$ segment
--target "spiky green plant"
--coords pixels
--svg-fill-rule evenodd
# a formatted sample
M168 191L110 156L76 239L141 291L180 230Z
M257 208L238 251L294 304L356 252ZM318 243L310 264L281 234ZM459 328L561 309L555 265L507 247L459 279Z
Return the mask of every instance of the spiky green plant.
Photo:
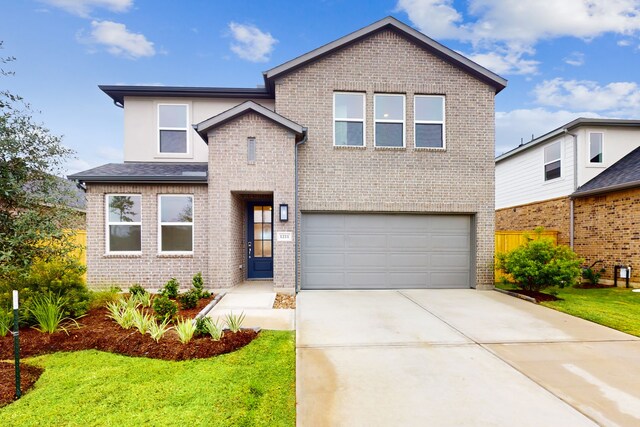
M211 337L213 341L218 341L222 338L223 334L223 328L218 319L217 318L215 322L212 318L207 318L204 322L207 331Z
M35 298L31 303L28 308L30 314L35 320L38 325L33 327L43 333L53 333L62 330L67 332L66 328L63 324L63 322L75 323L76 327L78 325L76 321L68 317L64 317L64 309L66 300L60 296L56 296L50 293L46 295L41 295Z
M175 326L175 329L178 335L179 339L181 343L186 344L190 342L194 335L196 331L196 326L192 319L179 318Z
M137 312L136 305L132 304L130 299L128 300L122 299L117 302L107 304L107 309L109 313L108 317L112 318L119 325L124 329L129 329L134 326L134 314Z
M143 307L148 308L151 306L151 302L152 298L150 293L146 291L142 292L140 292L135 294L131 294L131 295L130 299L133 300L139 305Z
M243 311L240 315L234 315L232 311L225 316L225 322L229 330L234 333L239 331L246 316Z
M171 329L172 327L169 326L169 320L162 321L164 322L159 323L153 318L150 324L149 323L149 328L148 332L154 341L157 342L163 337L165 333Z
M0 309L0 337L4 337L11 329L13 318L10 312L3 309Z
M133 317L133 325L142 335L146 334L149 330L151 323L153 320L151 315L144 313L139 310L134 310L132 317Z

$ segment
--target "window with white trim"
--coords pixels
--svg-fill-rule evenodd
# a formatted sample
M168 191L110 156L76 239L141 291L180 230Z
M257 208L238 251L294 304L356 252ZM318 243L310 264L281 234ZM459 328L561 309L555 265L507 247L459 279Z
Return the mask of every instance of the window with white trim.
M589 133L589 164L603 164L603 133L599 132L597 133Z
M184 154L188 153L188 106L185 104L158 104L158 123L159 153L166 154Z
M159 217L159 253L193 253L194 222L193 195L159 195L158 205Z
M374 94L374 110L375 126L374 143L375 147L405 147L405 96L397 94Z
M544 177L545 181L549 181L561 177L561 141L557 141L544 147Z
M357 93L335 92L334 95L334 146L365 146L365 93Z
M107 222L106 239L106 248L108 253L141 253L141 195L119 194L111 194L106 196L106 218Z
M445 100L444 96L428 95L416 95L414 99L415 131L415 147L420 148L445 148Z

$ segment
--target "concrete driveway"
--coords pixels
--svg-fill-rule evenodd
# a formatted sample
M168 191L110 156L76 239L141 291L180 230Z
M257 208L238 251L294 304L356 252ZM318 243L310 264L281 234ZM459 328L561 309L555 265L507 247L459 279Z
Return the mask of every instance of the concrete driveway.
M493 291L457 290L408 290L404 291L302 291L297 298L297 418L299 426L547 426L640 425L640 340L632 336Z

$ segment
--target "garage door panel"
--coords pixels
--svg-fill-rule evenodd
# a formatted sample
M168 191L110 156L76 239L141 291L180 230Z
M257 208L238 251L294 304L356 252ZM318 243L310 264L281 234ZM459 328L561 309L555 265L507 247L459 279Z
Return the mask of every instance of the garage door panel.
M470 243L470 217L462 215L348 214L302 214L302 289L378 289L401 288L469 288L471 262Z

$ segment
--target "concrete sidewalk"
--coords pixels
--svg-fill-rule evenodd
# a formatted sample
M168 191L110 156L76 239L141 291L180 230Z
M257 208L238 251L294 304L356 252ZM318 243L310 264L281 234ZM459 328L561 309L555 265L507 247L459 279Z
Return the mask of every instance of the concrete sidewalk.
M405 291L308 291L299 293L297 303L297 372L298 426L375 426L379 425L482 426L547 426L640 425L640 339L496 292L468 290L409 290Z

